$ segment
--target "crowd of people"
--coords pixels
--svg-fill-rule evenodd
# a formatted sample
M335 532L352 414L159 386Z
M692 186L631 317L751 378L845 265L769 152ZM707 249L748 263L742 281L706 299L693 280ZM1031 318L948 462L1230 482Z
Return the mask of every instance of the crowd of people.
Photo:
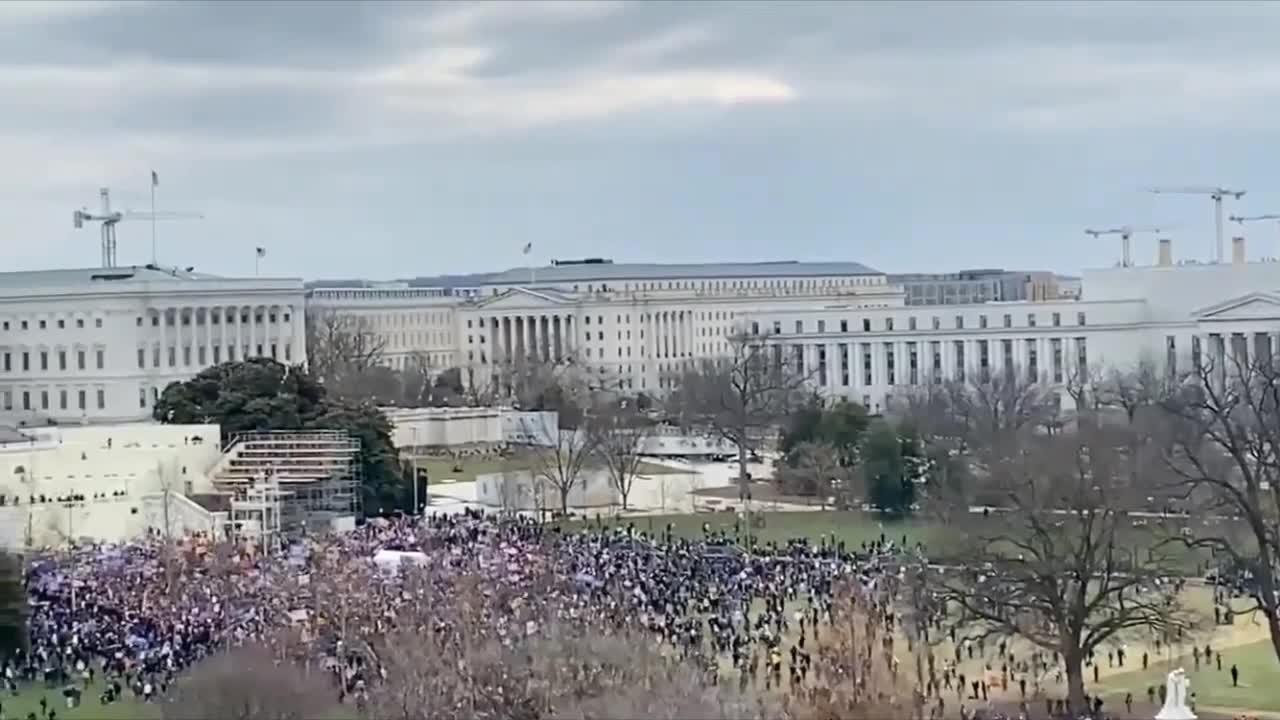
M409 568L381 568L372 559L382 550L445 560L444 565L475 574L483 586L521 588L549 575L560 584L560 611L636 628L706 667L706 682L780 693L808 693L830 669L821 651L822 634L832 621L834 587L849 582L869 596L888 629L903 621L895 602L906 568L924 561L922 548L888 538L852 549L839 542L796 540L744 549L731 537L705 530L701 539L680 539L667 527L648 534L631 527L564 532L522 520L469 514L372 521L347 534L305 538L271 555L198 537L177 542L155 537L127 544L78 547L41 557L30 563L28 586L32 604L30 650L2 668L7 684L38 683L74 702L84 693L88 702L112 703L127 695L144 702L165 694L190 666L222 648L248 642L275 642L280 635L304 627L322 661L333 669L343 700L358 701L377 671L344 651L343 642L385 632L416 598L398 588ZM963 653L974 649L960 641L954 662L929 660L928 679L919 690L932 717L1001 718L986 689L958 670ZM1013 658L1003 647L1006 682L1027 664L1048 667L1046 657ZM1065 708L1051 699L1042 706L1057 718ZM539 603L539 591L530 587L522 602ZM958 694L950 707L944 699L943 684Z

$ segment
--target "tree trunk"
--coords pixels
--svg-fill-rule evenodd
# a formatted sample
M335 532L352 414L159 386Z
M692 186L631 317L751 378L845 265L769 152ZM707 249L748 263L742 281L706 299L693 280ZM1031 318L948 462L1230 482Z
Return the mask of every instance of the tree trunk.
M561 504L562 516L567 517L569 512L568 504L569 488L568 486L562 486L559 490Z
M1070 711L1073 715L1090 710L1086 706L1082 654L1078 651L1072 651L1063 655L1066 666L1066 671L1068 695L1067 699Z
M746 501L749 491L749 486L747 466L748 457L745 439L745 435L739 437L738 450L738 471L739 501Z
M624 512L628 510L628 501L629 489L624 482L618 486L619 492L621 508Z

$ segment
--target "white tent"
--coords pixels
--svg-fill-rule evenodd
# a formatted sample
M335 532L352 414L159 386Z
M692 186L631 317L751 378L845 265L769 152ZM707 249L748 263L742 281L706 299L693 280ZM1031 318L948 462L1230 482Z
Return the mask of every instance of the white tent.
M427 559L426 555L420 552L408 552L388 550L379 550L373 557L374 562L382 571L395 572L406 562L422 565L426 563Z

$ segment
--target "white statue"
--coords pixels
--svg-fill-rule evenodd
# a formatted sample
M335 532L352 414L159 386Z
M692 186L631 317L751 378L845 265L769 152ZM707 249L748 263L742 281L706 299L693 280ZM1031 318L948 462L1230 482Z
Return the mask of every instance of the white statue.
M1155 720L1196 720L1197 716L1186 706L1189 684L1185 671L1181 667L1167 674L1166 697L1163 707L1155 717Z

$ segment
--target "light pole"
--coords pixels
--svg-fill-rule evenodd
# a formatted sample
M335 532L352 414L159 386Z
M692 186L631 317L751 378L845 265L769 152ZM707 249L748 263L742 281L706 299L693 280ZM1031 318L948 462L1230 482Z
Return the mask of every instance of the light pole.
M419 494L418 451L418 427L415 423L411 429L412 442L411 455L412 472L413 494L413 515L420 515Z

